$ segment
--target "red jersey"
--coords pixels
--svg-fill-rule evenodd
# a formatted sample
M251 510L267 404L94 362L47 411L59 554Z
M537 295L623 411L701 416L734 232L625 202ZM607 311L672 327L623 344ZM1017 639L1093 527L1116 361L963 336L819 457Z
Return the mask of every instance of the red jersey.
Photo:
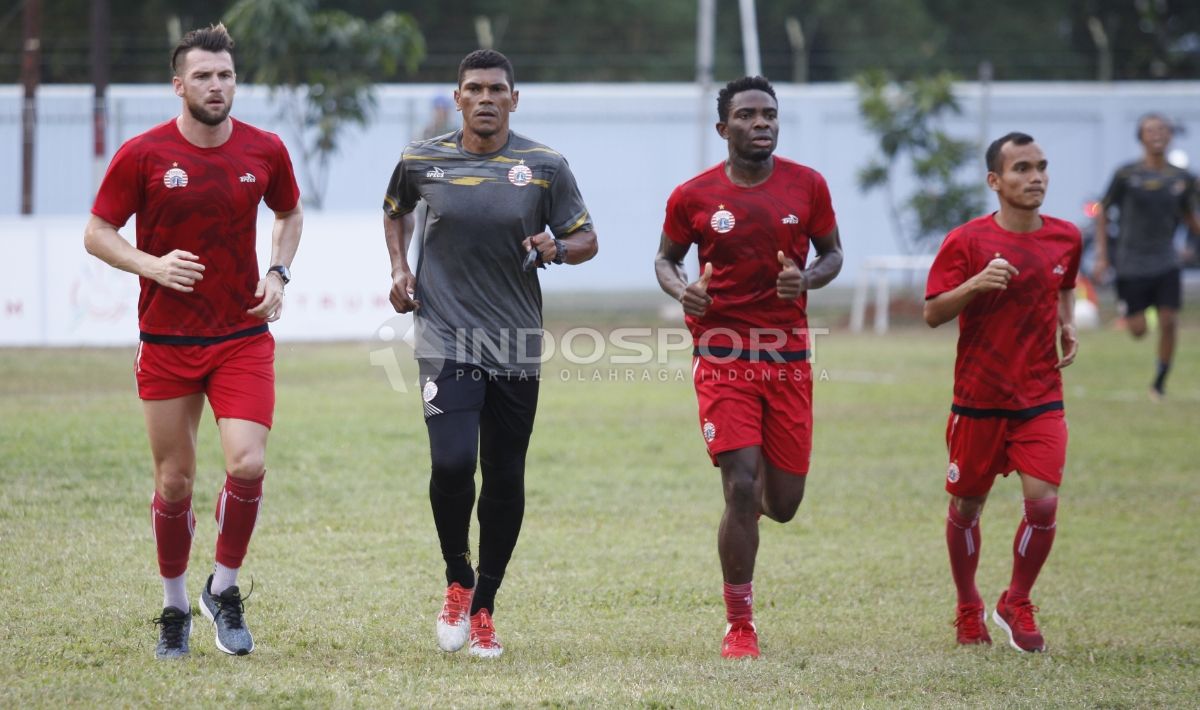
M750 188L736 185L727 177L723 162L677 187L668 200L663 231L669 239L681 244L698 244L700 264L713 264L708 291L713 301L702 318L685 317L697 346L738 351L775 350L797 354L808 349L806 310L807 293L792 301L777 297L776 281L781 269L777 255L780 250L804 269L811 238L827 235L837 226L826 181L817 171L776 155L772 175L763 183Z
M959 315L959 334L954 383L953 411L963 415L1027 418L1045 411L1062 408L1062 383L1060 371L1054 368L1058 361L1058 303L1060 290L1074 290L1081 252L1081 232L1070 222L1042 215L1043 227L1029 234L1005 231L991 215L975 219L951 231L943 243L928 274L926 300L954 289L979 272L999 254L1020 272L1011 279L1006 289L978 294Z
M263 201L274 211L285 212L297 206L299 191L286 147L278 136L233 119L231 138L218 148L197 147L184 138L173 118L126 142L115 154L93 204L92 213L120 229L136 212L136 245L139 250L158 257L178 248L196 254L206 269L190 294L168 289L149 279L140 278L139 326L143 336L198 338L218 337L266 324L245 311L259 304L254 295L260 275L256 252L256 224L259 203Z

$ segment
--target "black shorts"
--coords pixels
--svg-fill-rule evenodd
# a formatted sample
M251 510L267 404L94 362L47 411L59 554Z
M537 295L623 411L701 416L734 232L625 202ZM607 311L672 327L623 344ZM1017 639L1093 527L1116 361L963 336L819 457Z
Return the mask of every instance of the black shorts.
M1177 268L1162 274L1146 277L1117 277L1116 284L1119 311L1124 316L1134 316L1152 306L1177 310L1182 306L1181 270Z
M494 375L474 365L446 362L437 370L424 361L419 361L424 415L428 425L441 415L460 412L472 412L480 415L484 426L493 425L518 439L527 439L532 431L537 405L540 381L538 373L523 375Z

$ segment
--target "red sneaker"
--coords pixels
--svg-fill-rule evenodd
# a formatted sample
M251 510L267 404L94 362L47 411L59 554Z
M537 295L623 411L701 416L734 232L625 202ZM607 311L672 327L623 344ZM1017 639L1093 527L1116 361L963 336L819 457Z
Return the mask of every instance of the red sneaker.
M1022 652L1041 652L1045 650L1045 641L1036 623L1034 616L1038 609L1027 599L1010 603L1007 599L1007 590L1001 594L993 613L993 619L1007 634L1013 648Z
M760 654L756 629L752 622L740 621L728 625L722 646L721 654L723 658L758 658Z
M503 647L497 638L490 613L485 609L482 609L470 618L470 637L469 652L473 657L492 658L499 657L503 651Z
M957 627L957 642L961 645L975 645L982 644L991 645L992 641L986 627L986 610L981 602L972 604L959 604L957 608L956 619L953 624Z
M436 632L439 648L447 652L459 651L467 642L469 627L469 612L474 590L464 588L455 581L446 589L444 603L436 621Z

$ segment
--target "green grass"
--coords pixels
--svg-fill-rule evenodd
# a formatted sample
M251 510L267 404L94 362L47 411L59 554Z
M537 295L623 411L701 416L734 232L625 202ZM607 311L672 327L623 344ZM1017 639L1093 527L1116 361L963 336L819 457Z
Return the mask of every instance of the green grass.
M1066 374L1071 443L1055 548L1034 593L1050 652L1023 657L1004 644L970 650L954 646L953 594L944 545L944 431L953 358L953 329L899 331L884 337L831 334L820 342L813 468L801 514L787 526L764 522L755 591L764 658L756 663L724 663L717 655L724 621L714 535L722 507L718 477L705 458L696 418L686 359L665 366L666 382L598 382L559 379L562 363L549 365L529 461L527 515L521 540L498 600L497 625L507 652L497 663L437 652L431 628L444 581L427 499L428 453L417 392L396 393L370 359L371 344L281 345L278 354L279 403L270 446L266 501L242 580L255 582L247 613L259 647L250 658L231 658L216 651L208 627L198 622L190 660L163 664L152 657L160 592L149 522L149 456L131 372L132 350L0 350L0 574L5 595L0 620L0 702L1 706L511 706L1154 707L1195 705L1200 694L1200 503L1195 446L1200 409L1200 330L1191 322L1183 334L1169 402L1154 406L1143 396L1152 364L1151 345L1108 331L1085 332L1079 361ZM989 606L1007 582L1021 496L1018 483L999 480L986 514L979 583ZM189 585L194 600L212 559L214 501L223 474L215 427L205 418L195 502L198 520Z

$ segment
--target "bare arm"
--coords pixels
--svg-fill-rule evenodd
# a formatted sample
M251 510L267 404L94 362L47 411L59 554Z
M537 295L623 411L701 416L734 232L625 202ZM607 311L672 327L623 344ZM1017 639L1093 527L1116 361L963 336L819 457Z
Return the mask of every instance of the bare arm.
M1093 278L1097 283L1101 283L1105 277L1109 267L1108 244L1108 222L1107 207L1101 202L1095 220L1095 231L1093 241L1095 252L1092 274Z
M839 274L843 264L844 256L838 227L836 225L828 234L810 239L817 256L808 268L803 271L803 279L806 290L811 290L821 288L829 283Z
M417 309L421 305L413 297L416 286L416 280L407 258L415 225L414 213L410 212L397 218L392 218L385 214L383 222L385 240L391 264L392 284L389 296L390 302L398 313L407 313Z
M1008 281L1019 272L1003 258L992 259L984 269L952 290L940 294L933 298L926 300L923 313L926 322L932 329L957 317L976 296L986 292L1006 289Z
M301 205L298 201L294 208L285 212L276 211L272 231L272 245L270 265L283 265L290 268L300 241L303 223L303 214ZM280 274L269 271L257 284L255 295L261 301L247 313L271 322L278 320L282 313L284 290L285 285Z
M183 250L174 250L159 258L138 249L123 238L114 226L98 216L92 215L85 229L84 238L85 249L111 266L153 281L165 287L185 293L192 293L195 282L202 279L205 266L199 262L199 256Z
M674 242L664 232L660 240L660 247L655 259L656 276L663 291L682 304L685 314L695 317L701 317L713 300L706 292L712 272L712 264L706 264L702 273L696 282L689 283L683 261L691 247Z
M1059 291L1058 298L1058 322L1061 333L1061 357L1056 365L1056 369L1062 369L1073 363L1078 350L1078 343L1074 318L1075 306L1075 291L1071 289L1064 289Z

